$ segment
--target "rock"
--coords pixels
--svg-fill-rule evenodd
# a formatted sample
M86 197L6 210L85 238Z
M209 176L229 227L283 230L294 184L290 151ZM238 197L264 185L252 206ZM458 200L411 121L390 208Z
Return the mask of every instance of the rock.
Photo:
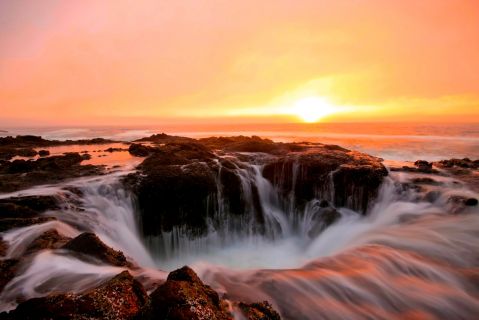
M50 249L57 249L63 246L72 239L67 237L60 235L56 230L52 229L45 232L40 236L30 243L25 252L27 254L34 253L41 250Z
M103 150L106 152L111 152L109 153L118 152L128 151L128 149L124 148L114 148L110 147L110 148Z
M139 157L146 157L156 150L157 149L152 147L139 144L131 144L128 150L131 155Z
M421 177L423 178L416 178L412 179L412 182L416 184L431 185L441 185L441 183L431 178L425 177Z
M228 153L224 150L221 157L212 152L210 148L222 147L226 149L239 142L257 140L267 144L275 144L262 138L212 138L201 143L167 143L153 150L138 168L138 172L128 176L124 181L136 196L141 216L141 226L144 236L157 236L181 227L183 234L193 238L204 235L210 222L217 225L225 222L218 220L218 212L225 212L238 221L248 219L256 220L254 232L263 233L265 218L258 188L254 177L256 168L252 165L265 165L262 174L274 187L282 207L287 208L291 206L290 200L299 213L308 202L318 198L330 201L332 206L343 206L359 211L366 212L370 202L376 195L383 178L388 174L380 159L334 146L317 145L305 151L283 153L266 155L262 152L249 154ZM285 150L285 146L281 144L278 148Z
M221 300L216 292L208 286L204 284L190 268L186 266L170 273L166 282L153 291L150 297L150 302L144 309L138 319L158 319L181 320L201 320L205 319L212 320L233 320L232 316L228 311L226 302Z
M282 199L286 199L294 193L296 206L301 210L309 201L318 198L331 200L332 204L337 207L345 207L365 213L371 200L375 197L384 177L388 174L380 159L353 151L333 150L319 146L303 152L289 154L268 163L264 166L263 174L281 193ZM333 192L334 187L334 199L330 199Z
M191 138L185 137L175 136L171 136L164 133L160 133L162 134L155 134L149 137L143 138L134 141L137 142L152 142L156 144L177 143L184 143L193 142L197 140Z
M11 162L4 162L0 163L0 192L11 192L31 187L35 185L51 183L55 183L66 179L80 177L90 175L100 175L104 170L103 166L81 165L81 162L86 159L77 153L69 153L61 156L53 156L44 158L40 158L36 160L15 160Z
M4 208L0 212L0 217L8 216L13 217L18 217L18 215L25 216L24 210L30 210L36 214L42 213L48 210L55 210L59 209L58 203L54 196L25 196L21 197L13 197L4 199L0 199L0 209L2 205L14 205L15 211L9 211ZM31 214L27 216L32 216Z
M144 306L148 298L146 293L141 284L137 281L126 271L125 271L107 281L98 287L81 294L55 294L44 297L31 299L19 304L17 308L9 313L7 319L18 320L16 319L29 320L66 319L87 319L96 320L105 319L116 320L133 319Z
M84 232L64 245L60 248L71 251L80 258L89 261L93 258L103 263L116 266L122 267L130 265L121 251L117 251L107 246L93 233Z
M20 149L16 149L18 150L16 152L18 156L25 157L33 157L37 155L39 153L32 148L24 148Z
M54 197L50 196L27 196L25 197L15 197L3 199L0 199L0 232L15 228L23 227L31 225L56 220L52 217L38 216L42 213L48 210L54 210L59 208Z
M424 172L428 172L432 170L433 164L428 162L429 161L421 160L417 160L414 164L418 169L420 171Z
M0 237L0 257L2 257L6 256L6 255L8 248L8 243L5 241Z
M45 157L50 155L50 151L46 150L40 150L39 149L38 154L41 157Z
M242 136L237 136L235 137L214 137L199 139L198 141L202 144L212 149L218 149L231 152L258 152L274 154L279 154L286 153L290 151L297 151L304 150L304 147L294 144L276 143L268 139L263 139L257 136L248 137Z
M0 293L1 293L6 285L14 278L16 273L19 266L19 261L14 259L6 259L4 260L0 260Z
M281 318L280 316L267 301L263 301L265 302L248 304L244 303L240 303L238 305L244 316L248 320L280 320Z
M454 159L444 160L440 161L436 163L439 167L447 168L451 168L456 167L468 169L479 169L479 160L473 161L471 159L467 158L462 159L458 159L452 158Z

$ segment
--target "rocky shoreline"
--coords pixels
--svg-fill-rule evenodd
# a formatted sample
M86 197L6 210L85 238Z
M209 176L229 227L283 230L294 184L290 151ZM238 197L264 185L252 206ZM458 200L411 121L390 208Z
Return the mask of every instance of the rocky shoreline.
M135 195L140 215L140 229L144 236L156 236L180 227L189 238L201 237L206 233L210 224L219 224L225 209L236 224L247 220L257 228L251 232L267 234L264 209L258 201L259 191L255 183L266 181L277 193L277 205L287 208L293 204L298 216L315 199L321 199L316 205L317 226L309 232L318 233L338 219L337 208L344 207L366 214L388 172L381 159L361 153L330 145L302 143L278 143L257 137L240 137L195 139L158 134L130 143L128 150L112 150L108 152L126 152L144 159L135 172L124 177L122 183ZM250 302L230 301L202 282L192 269L185 267L171 272L165 282L148 287L131 274L139 267L121 252L106 245L93 233L85 231L73 238L66 237L51 229L32 239L28 247L11 249L8 242L0 237L0 293L8 288L8 283L21 272L37 253L47 249L91 263L123 268L121 273L95 287L80 293L58 293L18 302L16 309L0 314L0 319L233 319L233 314L240 314L246 319L256 320L281 319L279 315L268 302ZM38 159L11 159L16 156L33 157L40 153L41 148L62 145L106 144L112 141L100 139L61 142L45 140L38 136L0 137L0 193L8 193L46 184L54 184L71 179L106 174L102 165L81 164L89 158L89 154L71 153L50 156L44 151ZM49 210L62 210L62 203L54 196L11 196L0 199L0 235L6 231L58 220ZM420 175L414 180L405 182L398 187L416 189L442 183L430 175L447 176L462 181L474 190L479 190L479 160L453 159L437 162L417 161L412 165L392 167L390 171L416 173ZM453 212L460 213L465 207L478 205L476 198L450 199Z

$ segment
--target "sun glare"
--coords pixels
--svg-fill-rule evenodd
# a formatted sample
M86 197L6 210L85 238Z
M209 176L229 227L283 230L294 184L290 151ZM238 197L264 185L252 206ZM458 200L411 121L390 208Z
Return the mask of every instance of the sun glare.
M317 97L309 97L298 100L294 103L292 112L305 122L309 123L313 123L318 121L327 116L336 112L335 107L329 103L326 99Z

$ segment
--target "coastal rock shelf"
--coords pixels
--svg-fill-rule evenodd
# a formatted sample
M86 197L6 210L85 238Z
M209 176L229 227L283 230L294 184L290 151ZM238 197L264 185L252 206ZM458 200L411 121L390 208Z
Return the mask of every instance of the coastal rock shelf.
M81 145L103 145L97 157L103 160L103 153L128 159L130 165L109 170L100 162L94 165L87 162L92 157L86 152L35 155L21 151L12 158L0 161L0 305L0 319L173 319L260 320L373 317L392 319L406 318L419 312L430 318L446 312L466 319L479 312L477 301L477 232L479 211L477 190L478 160L454 159L436 162L418 161L386 168L382 159L334 145L315 143L278 143L257 137L217 137L198 139L158 134L123 145L107 145L108 140L98 139L76 141ZM36 151L63 143L27 136L0 140L5 150L31 148ZM440 287L436 297L445 303L431 308L426 291L433 286ZM411 285L404 285L404 278L411 279L421 293L412 299L406 297ZM407 298L390 301L391 296ZM337 308L325 308L331 302Z

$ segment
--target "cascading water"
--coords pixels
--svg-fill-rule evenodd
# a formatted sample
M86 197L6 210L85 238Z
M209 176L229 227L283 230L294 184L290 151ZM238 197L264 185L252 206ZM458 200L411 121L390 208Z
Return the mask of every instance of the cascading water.
M479 254L479 209L472 207L454 216L448 200L451 195L478 196L473 192L453 183L438 187L439 196L432 202L424 201L424 195L414 190L403 190L398 183L407 178L402 174L393 175L385 180L378 197L366 216L345 208L338 209L341 217L326 229L314 227L324 222L317 217L324 213L320 205L320 199L334 200L333 185L326 186L317 199L312 200L299 210L292 194L286 198L281 197L276 187L263 177L260 165L242 163L234 169L241 181L242 193L249 214L236 218L231 216L218 182L218 192L210 201L217 216L210 218L207 235L191 239L180 227L158 237L143 238L138 231L134 200L117 180L125 173L72 182L67 186L30 190L34 193L55 193L58 197L63 209L49 213L60 220L4 232L1 237L10 244L9 257L20 255L35 237L50 229L54 229L64 236L73 237L84 231L93 231L108 245L123 252L141 268L130 271L148 282L164 278L166 273L154 269L170 270L185 264L192 266L206 282L235 301L271 301L285 319L394 319L417 318L471 319L479 313L479 289L477 285ZM9 283L0 297L2 310L13 308L17 299L41 296L54 291L80 291L91 287L120 272L122 268L89 264L59 252L45 250L36 255L20 274ZM258 232L255 223L259 212L264 222L264 232ZM302 168L294 167L293 185Z

